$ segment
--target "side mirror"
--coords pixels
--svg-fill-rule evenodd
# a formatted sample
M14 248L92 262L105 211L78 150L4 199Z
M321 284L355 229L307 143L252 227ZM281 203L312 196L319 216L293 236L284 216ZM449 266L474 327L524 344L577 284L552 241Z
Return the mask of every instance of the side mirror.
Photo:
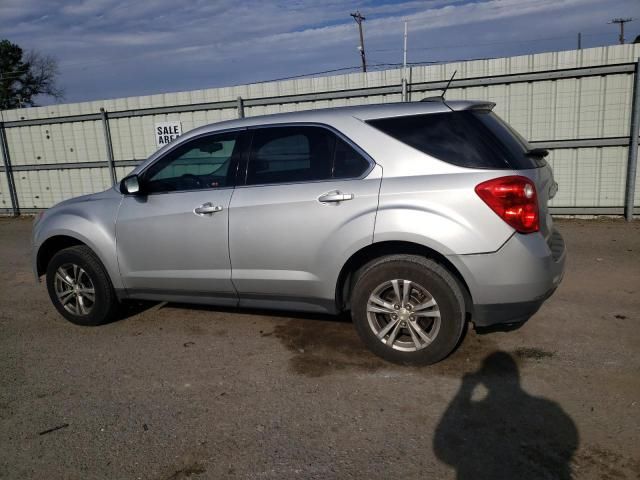
M140 184L138 176L134 174L124 178L120 184L120 189L121 193L126 194L136 195L141 193Z

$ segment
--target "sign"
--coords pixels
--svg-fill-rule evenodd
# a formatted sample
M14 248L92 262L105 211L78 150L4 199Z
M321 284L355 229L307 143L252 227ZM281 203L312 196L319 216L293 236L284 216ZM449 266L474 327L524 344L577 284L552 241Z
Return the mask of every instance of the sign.
M162 147L174 140L182 134L181 121L172 121L170 122L160 122L155 124L155 131L156 143L157 147Z

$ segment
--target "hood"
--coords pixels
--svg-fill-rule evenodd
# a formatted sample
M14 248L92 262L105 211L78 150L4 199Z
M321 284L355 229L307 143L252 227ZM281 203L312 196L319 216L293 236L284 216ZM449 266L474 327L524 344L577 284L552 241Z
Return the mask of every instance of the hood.
M112 187L102 192L94 193L71 198L60 202L54 205L50 210L56 208L63 206L69 206L69 205L103 200L121 196L121 194Z

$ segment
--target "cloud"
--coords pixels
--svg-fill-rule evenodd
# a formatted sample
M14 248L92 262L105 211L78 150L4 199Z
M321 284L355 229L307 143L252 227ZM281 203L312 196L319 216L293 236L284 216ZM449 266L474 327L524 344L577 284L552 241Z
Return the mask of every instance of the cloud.
M0 31L11 40L26 48L33 48L55 56L60 62L61 80L70 101L165 92L244 83L289 75L358 65L358 35L355 23L348 14L358 9L367 17L364 27L367 54L370 63L393 63L401 60L402 21L409 20L410 61L437 60L510 55L534 51L572 48L577 31L584 31L583 44L588 45L609 40L604 32L611 32L611 44L617 33L604 22L612 15L640 16L640 6L636 0L445 0L418 1L376 0L355 0L347 4L342 0L273 0L268 2L256 0L195 0L178 3L173 0L86 0L73 2L58 0L0 0ZM631 25L628 38L635 36Z
M62 10L63 14L79 16L94 15L104 11L114 3L109 0L85 0L78 2L70 2L63 7Z

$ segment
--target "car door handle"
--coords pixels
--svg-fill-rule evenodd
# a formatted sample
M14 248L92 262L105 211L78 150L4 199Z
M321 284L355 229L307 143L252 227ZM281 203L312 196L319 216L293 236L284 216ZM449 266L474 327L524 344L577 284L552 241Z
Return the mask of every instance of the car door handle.
M192 211L197 215L201 215L199 216L210 214L212 214L220 211L223 210L223 207L218 205L215 206L211 204L213 203L207 202L198 207L197 207Z
M318 201L322 203L332 203L350 200L354 198L354 194L344 194L338 191L330 192L323 195L318 198Z

